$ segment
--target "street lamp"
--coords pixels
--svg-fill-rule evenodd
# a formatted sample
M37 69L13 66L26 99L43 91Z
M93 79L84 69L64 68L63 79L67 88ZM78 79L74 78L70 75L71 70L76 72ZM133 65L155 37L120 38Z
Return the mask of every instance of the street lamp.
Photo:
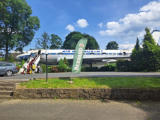
M48 53L46 49L46 82L48 82Z
M153 34L155 32L160 32L160 30L154 30L150 33Z
M154 37L153 33L156 32L160 32L160 30L155 29L155 31L154 29L151 33L153 36ZM156 39L156 37L154 38L156 43L158 44L158 40L159 38Z
M152 30L151 34L152 34L153 37L153 33L156 32L160 32L160 30L154 29L156 30ZM141 46L143 43L143 39L140 44ZM158 42L157 43L158 45Z

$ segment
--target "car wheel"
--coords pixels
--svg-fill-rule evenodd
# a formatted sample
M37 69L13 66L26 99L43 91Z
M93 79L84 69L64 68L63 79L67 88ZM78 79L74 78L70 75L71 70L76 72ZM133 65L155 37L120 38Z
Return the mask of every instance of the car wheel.
M14 73L10 70L8 70L6 73L7 76L10 76Z

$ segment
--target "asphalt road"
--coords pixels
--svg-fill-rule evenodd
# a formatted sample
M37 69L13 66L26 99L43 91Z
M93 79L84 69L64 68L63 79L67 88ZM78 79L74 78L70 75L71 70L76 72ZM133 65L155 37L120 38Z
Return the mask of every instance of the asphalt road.
M82 72L79 74L74 74L69 72L67 73L49 73L48 76L50 78L65 77L139 77L137 76L142 77L142 76L145 77L160 77L160 72ZM46 76L46 74L35 74L27 75L29 74L23 75L18 74L16 75L15 75L11 77L0 77L0 80L16 80L23 81L35 78L45 78Z
M90 100L92 101L80 100L0 100L0 119L3 120L160 120L160 102L142 102L136 101L138 102L124 101L109 101L105 102L97 101Z

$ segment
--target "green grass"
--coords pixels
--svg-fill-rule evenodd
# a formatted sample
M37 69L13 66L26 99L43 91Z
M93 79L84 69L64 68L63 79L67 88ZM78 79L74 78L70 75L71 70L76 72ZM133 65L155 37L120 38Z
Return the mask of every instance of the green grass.
M160 78L156 78L140 77L109 77L105 78L57 78L49 79L47 84L45 81L46 80L31 80L25 83L20 83L21 87L30 88L160 88ZM69 80L72 80L73 82L72 84L68 83Z
M4 61L4 58L0 58L0 61Z

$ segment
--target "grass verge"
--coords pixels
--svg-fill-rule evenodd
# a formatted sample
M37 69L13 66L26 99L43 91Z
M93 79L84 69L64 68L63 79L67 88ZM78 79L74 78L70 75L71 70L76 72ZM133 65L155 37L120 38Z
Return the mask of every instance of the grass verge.
M21 83L19 87L24 88L160 88L160 78L142 77L105 77L101 78L55 78L49 79L47 83L46 82L46 81L42 79L43 80L31 80L25 83ZM68 81L73 81L73 83L72 83Z

